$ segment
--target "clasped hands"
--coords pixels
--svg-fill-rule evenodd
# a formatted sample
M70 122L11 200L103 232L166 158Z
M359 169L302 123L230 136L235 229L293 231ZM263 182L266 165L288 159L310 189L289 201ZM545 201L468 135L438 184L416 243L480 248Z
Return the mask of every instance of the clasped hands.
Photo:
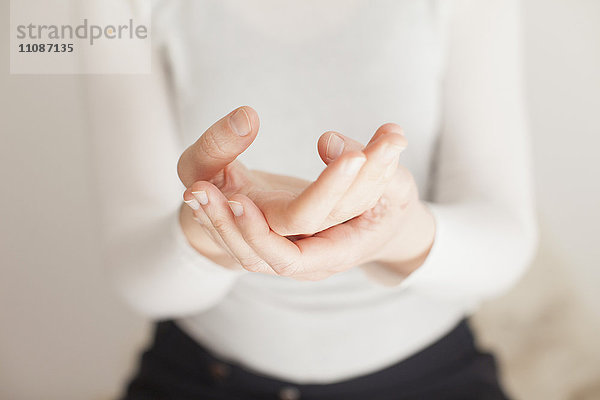
M401 128L395 124L385 124L378 129L366 146L335 132L325 132L318 141L318 152L326 166L316 181L310 182L287 176L249 170L235 158L249 147L258 133L259 121L257 113L251 107L241 107L218 121L181 155L178 165L179 177L185 186L184 201L189 207L183 207L180 216L181 226L190 244L207 257L227 268L243 268L249 271L287 276L302 280L319 280L362 264L374 262L402 276L408 275L422 264L432 246L435 230L433 217L419 200L418 191L410 172L399 164L399 156L408 145Z

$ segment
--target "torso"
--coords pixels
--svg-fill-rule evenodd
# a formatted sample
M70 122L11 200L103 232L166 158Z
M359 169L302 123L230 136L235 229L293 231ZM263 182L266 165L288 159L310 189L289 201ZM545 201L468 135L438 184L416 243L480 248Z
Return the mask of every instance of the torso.
M171 58L175 93L186 143L192 142L212 123L238 105L250 105L258 111L261 121L259 137L241 159L250 168L314 179L324 167L316 152L316 141L325 130L335 130L366 143L380 124L395 121L403 126L409 141L409 149L401 160L413 173L422 194L427 192L439 123L444 52L443 31L447 11L442 0L400 0L246 1L170 1L158 22ZM221 356L260 372L296 381L326 382L370 372L395 362L415 352L440 336L462 317L465 308L395 288L384 288L368 280L359 267L320 282L308 283L277 277L248 274L241 277L225 300L205 313L179 321L191 335Z

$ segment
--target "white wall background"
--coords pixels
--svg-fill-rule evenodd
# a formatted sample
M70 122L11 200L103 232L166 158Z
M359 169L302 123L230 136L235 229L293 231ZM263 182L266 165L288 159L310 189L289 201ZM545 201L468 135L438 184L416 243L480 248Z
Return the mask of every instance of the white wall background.
M589 295L597 294L600 281L600 252L598 226L600 219L600 164L597 148L600 144L600 2L596 0L527 0L525 9L528 52L527 74L532 124L536 147L535 156L537 175L537 191L539 210L546 238L551 241L557 256L569 263L580 286ZM597 310L600 314L600 301L596 301Z
M1 47L4 62L0 64L0 399L113 399L124 380L147 333L148 323L125 308L107 283L100 265L87 150L85 124L77 76L8 76L8 29L3 25ZM524 0L528 89L535 148L535 162L542 243L540 254L530 274L508 295L485 306L475 321L484 343L499 350L510 390L518 397L532 399L600 399L600 329L600 267L600 234L600 163L597 155L600 143L600 0ZM0 1L3 23L8 24L8 0Z

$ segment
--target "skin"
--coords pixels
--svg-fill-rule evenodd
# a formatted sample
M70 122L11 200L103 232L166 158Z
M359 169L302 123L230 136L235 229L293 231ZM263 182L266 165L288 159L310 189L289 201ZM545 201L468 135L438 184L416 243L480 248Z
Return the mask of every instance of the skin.
M317 143L319 153L326 166L316 181L310 182L287 176L248 170L236 159L252 142L259 131L258 114L250 107L241 107L217 122L183 153L178 164L178 173L185 187L184 200L190 207L182 206L180 216L181 226L191 245L202 254L226 268L243 268L249 271L286 276L304 280L320 280L364 263L376 262L398 275L407 276L423 264L432 245L435 234L434 219L420 199L411 172L398 164L399 155L408 146L402 130L397 124L386 124L380 127L366 146L335 132L325 132Z

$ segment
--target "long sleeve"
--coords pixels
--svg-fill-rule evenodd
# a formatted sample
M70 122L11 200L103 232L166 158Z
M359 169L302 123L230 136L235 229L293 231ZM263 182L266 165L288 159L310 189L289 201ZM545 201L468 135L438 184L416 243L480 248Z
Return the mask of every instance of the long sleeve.
M190 246L181 230L178 219L183 190L176 173L177 160L184 148L173 115L173 103L169 101L169 93L165 71L159 50L154 50L152 75L98 75L85 77L86 99L88 104L95 174L97 178L95 183L102 233L105 240L105 252L108 268L120 292L133 307L147 315L158 318L180 316L206 309L219 302L232 286L238 273L220 267L202 256Z
M536 236L528 136L521 77L519 20L520 4L515 0L496 0L492 1L460 0L455 2L449 30L442 131L437 154L432 199L429 206L436 220L436 235L433 247L425 263L401 283L404 287L441 296L458 297L476 301L498 294L512 285L526 269L535 250Z

